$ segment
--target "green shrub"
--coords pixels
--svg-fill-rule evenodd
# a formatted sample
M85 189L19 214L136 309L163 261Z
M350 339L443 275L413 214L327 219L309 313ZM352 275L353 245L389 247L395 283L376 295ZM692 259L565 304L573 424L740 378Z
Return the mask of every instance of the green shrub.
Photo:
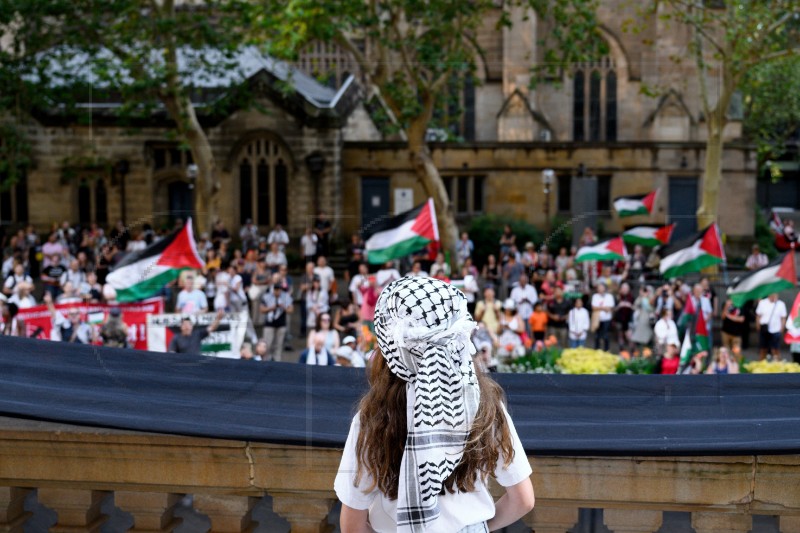
M485 262L489 254L499 255L499 241L505 225L508 224L515 235L517 248L522 252L527 241L533 242L537 248L544 242L544 233L533 225L525 221L506 216L490 215L477 216L471 220L467 231L475 246L474 255L476 266L481 267Z
M774 243L775 243L775 234L769 226L769 224L762 210L758 207L756 207L755 222L755 233L756 241L761 252L765 254L771 259L775 257L778 253Z

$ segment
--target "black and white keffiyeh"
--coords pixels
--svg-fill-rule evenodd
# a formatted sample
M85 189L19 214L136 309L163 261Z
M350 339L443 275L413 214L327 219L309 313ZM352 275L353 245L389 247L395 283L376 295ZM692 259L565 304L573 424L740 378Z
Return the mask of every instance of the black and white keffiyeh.
M407 418L408 436L401 464L397 508L397 532L422 532L439 517L438 498L444 482L461 461L466 441L479 406L480 394L472 358L476 350L470 339L476 324L468 312L465 295L454 287L437 279L404 277L391 283L380 293L375 312L375 329L378 345L392 372L407 382Z

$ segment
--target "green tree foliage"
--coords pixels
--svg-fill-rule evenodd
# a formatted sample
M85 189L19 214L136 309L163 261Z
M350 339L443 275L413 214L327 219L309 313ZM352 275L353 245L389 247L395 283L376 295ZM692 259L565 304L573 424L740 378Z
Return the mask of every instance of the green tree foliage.
M746 76L757 68L800 51L800 3L796 0L729 0L725 1L709 0L698 2L694 0L652 0L647 3L645 16L668 24L673 23L687 27L691 37L688 50L697 68L703 115L708 133L706 148L703 199L698 212L698 225L703 228L717 219L724 129L728 122L728 114L734 95L742 86ZM787 91L794 89L786 86Z
M785 151L787 139L800 129L800 90L795 89L800 87L800 54L757 65L745 75L742 88L745 106L745 135L757 144L759 153L759 167L761 168L768 160L780 157Z
M288 0L282 12L262 18L262 23L271 28L281 28L280 34L273 42L273 52L291 57L309 42L316 40L336 43L352 54L359 66L370 98L376 98L383 104L395 129L407 142L413 167L427 194L433 198L438 212L443 248L453 251L458 233L453 207L426 143L430 127L449 123L443 118L442 105L447 103L443 95L476 72L477 63L484 53L478 41L478 32L488 20L497 20L495 31L511 26L515 13L544 17L554 22L547 56L549 65L553 68L595 56L602 44L595 16L596 0L471 0L341 0L326 2L315 0Z
M175 125L176 137L190 148L194 162L199 166L195 209L198 227L208 229L216 213L216 193L218 189L214 156L208 139L200 124L194 102L209 86L239 85L237 54L251 37L250 32L258 6L246 0L201 0L190 2L170 0L3 0L0 4L0 21L11 44L11 55L27 66L26 83L47 91L60 90L61 94L50 102L50 107L63 106L65 98L87 101L89 93L94 100L114 100L123 104L117 111L120 118L151 114L154 110L163 109Z

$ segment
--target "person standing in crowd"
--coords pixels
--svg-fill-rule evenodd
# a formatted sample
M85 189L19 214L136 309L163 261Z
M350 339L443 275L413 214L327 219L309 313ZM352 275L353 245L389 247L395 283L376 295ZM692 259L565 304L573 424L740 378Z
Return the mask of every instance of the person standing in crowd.
M630 286L627 282L623 282L619 287L616 304L614 311L612 320L614 324L618 343L620 350L629 349L629 342L631 334L630 330L634 312L634 299L631 293Z
M724 305L722 313L722 324L721 328L722 346L735 353L737 353L741 350L745 324L745 317L742 310L734 305L732 300L728 299Z
M679 334L677 325L673 318L672 310L664 308L661 313L659 320L655 324L653 330L655 341L656 352L660 355L665 353L668 345L671 343L680 344Z
M398 270L395 266L394 261L388 261L383 266L376 274L376 280L378 285L381 289L393 281L401 278L400 272Z
M611 327L612 315L615 305L614 298L607 290L606 284L601 282L596 285L596 292L591 298L592 313L597 313L598 319L598 326L595 335L595 349L600 349L601 343L604 351L608 351L610 343L609 340L609 335Z
M128 348L128 327L122 320L122 315L120 307L113 307L109 312L109 316L100 328L99 334L104 346L109 347Z
M288 234L284 229L281 224L276 224L274 228L269 232L267 239L267 244L271 246L272 244L277 243L280 252L285 252L285 248L290 242Z
M486 286L490 286L499 291L502 275L500 266L498 263L494 254L488 254L486 263L483 266L481 276Z
M362 302L360 310L360 315L362 323L371 333L374 333L374 317L375 307L381 290L374 275L368 276L368 283L359 287L362 297Z
M582 298L575 298L572 309L569 312L567 319L569 342L569 348L575 348L585 346L586 341L591 324L588 312L584 307Z
M679 343L674 341L669 341L666 346L665 351L658 364L657 373L662 374L677 374L680 365L679 350Z
M305 269L299 280L298 289L299 289L300 311L300 333L301 337L305 337L308 329L307 322L308 311L307 302L307 296L313 285L313 280L315 276L314 271L315 266L313 261L308 261L305 265Z
M639 290L639 294L634 303L633 324L633 329L631 337L631 341L640 348L649 345L653 337L653 308L651 302L651 288L645 285L641 285Z
M214 320L208 327L202 328L195 328L191 317L184 317L181 322L179 332L174 335L170 343L167 351L175 353L198 354L202 354L201 341L217 330L225 312L220 308L216 313Z
M286 256L280 248L280 245L277 241L270 244L269 252L265 256L266 265L269 270L274 273L278 271L280 267L288 264Z
M502 283L500 287L500 299L510 294L513 286L525 272L524 266L519 262L514 254L509 254L506 262L502 270Z
M318 250L318 254L327 257L330 255L330 237L332 230L332 225L325 212L320 210L314 222L314 233L316 234L318 241L317 246Z
M548 323L548 328L549 334L554 336L558 340L559 346L564 347L568 346L568 316L572 306L568 300L564 297L564 290L560 287L555 287L553 298L547 305Z
M543 302L537 301L534 305L533 311L528 319L529 325L532 335L533 341L544 341L545 337L548 320L548 316L543 307Z
M44 290L54 298L58 297L61 292L61 279L66 270L66 269L61 262L61 256L55 254L51 255L49 264L42 269L41 280L44 285Z
M329 311L330 307L328 293L321 288L321 282L319 276L314 274L310 288L306 291L306 326L313 329L318 324L318 318L321 314Z
M13 270L6 278L3 284L2 291L6 296L11 296L18 292L19 284L24 283L33 284L33 278L25 272L25 268L22 262L19 261L13 264Z
M758 244L754 244L751 250L751 254L746 258L745 267L746 269L751 271L760 269L768 265L769 261L768 257L764 253L760 252Z
M443 253L439 252L436 256L436 258L430 269L430 277L437 277L442 276L448 279L451 275L450 265L445 261L445 257Z
M302 256L305 263L314 262L318 251L318 236L313 231L311 227L306 227L305 232L300 239L300 247Z
M178 294L175 311L182 314L193 314L204 313L208 311L208 301L204 292L194 287L195 283L196 275L194 271L183 271L181 283L182 289Z
M335 301L335 298L332 298L332 289L335 283L335 274L332 268L328 265L326 256L320 255L317 259L317 265L314 269L314 273L320 280L320 285L323 291L327 293L330 301Z
M768 351L774 360L780 360L780 347L786 319L788 315L786 307L783 301L779 300L776 292L759 301L758 305L756 309L757 321L759 325L759 360L765 360Z
M256 248L259 240L259 231L257 227L249 217L241 228L239 234L242 245L242 251L243 253L250 249Z
M427 272L422 269L422 265L420 261L415 261L412 263L411 270L405 275L408 277L429 277Z
M274 361L281 361L287 327L287 318L294 310L290 291L286 292L280 282L272 285L271 290L265 291L261 298L260 310L265 319L264 323L263 338L267 346L267 350Z
M706 370L705 374L737 374L740 372L738 364L732 356L728 348L723 346L718 349L713 360Z
M473 273L469 269L469 267L466 263L461 270L462 285L461 290L464 294L467 300L467 309L470 314L474 314L476 306L476 300L480 289L479 288L477 280Z
M474 324L466 311L466 302L452 286L429 279L405 278L388 286L389 292L381 298L377 315L377 337L379 352L374 358L370 379L371 387L361 402L359 412L353 419L334 487L342 505L340 525L344 532L365 531L495 531L513 523L533 508L534 500L530 465L502 400L502 390L482 372L476 372L471 356L476 350L470 339ZM443 415L432 416L436 408L429 394L444 387L450 387L449 408ZM421 313L432 285L441 301L453 303L435 308L435 316ZM507 493L495 505L487 487L486 475L493 475ZM410 301L398 295L401 291L419 299ZM412 331L414 335L398 343L397 338ZM433 363L437 358L448 361L447 365ZM453 341L441 343L442 335L447 335ZM426 446L414 448L415 442L427 442ZM426 495L431 482L436 489ZM404 413L415 418L407 420Z
M517 357L523 355L525 349L523 341L523 335L526 335L524 322L519 315L516 302L511 298L507 298L503 305L503 313L500 318L500 334L498 340L498 355L508 357Z
M360 263L365 260L365 243L358 233L351 234L351 240L347 248L348 266L345 274L345 278L347 282L358 273Z
M353 301L351 296L348 300L347 304L337 307L334 317L333 328L343 337L351 336L356 337L359 335L359 327L360 321L359 306Z
M456 258L459 269L462 268L465 262L469 258L471 258L474 251L474 244L472 240L470 240L467 232L462 232L459 240L456 244Z
M0 302L2 324L0 324L0 335L23 337L27 336L25 321L17 316L19 309L15 303Z
M518 278L519 282L511 291L510 298L515 301L517 311L526 328L529 338L530 336L530 327L528 321L533 311L533 306L538 300L538 295L534 286L529 283L528 277L527 273L521 273Z
M500 248L499 254L501 263L505 263L510 251L511 247L516 244L516 237L509 225L505 225L499 242Z
M484 324L492 339L496 340L497 336L500 332L500 318L502 314L502 306L500 302L496 300L494 287L488 286L483 291L484 299L477 302L474 314L474 319L478 322Z
M307 343L307 349L302 352L299 361L300 364L314 365L331 365L335 364L334 355L340 344L338 333L332 327L332 321L330 313L324 312L319 315L313 331L309 332Z
M94 330L90 325L81 319L81 312L79 308L73 307L68 309L66 317L54 307L52 296L48 293L44 293L44 301L51 315L52 330L55 334L56 340L73 343L90 344L94 341Z
M358 266L357 273L353 276L351 278L348 289L352 300L356 305L360 307L362 302L362 296L360 288L363 286L367 286L369 282L368 279L369 275L368 266L365 262L361 262Z

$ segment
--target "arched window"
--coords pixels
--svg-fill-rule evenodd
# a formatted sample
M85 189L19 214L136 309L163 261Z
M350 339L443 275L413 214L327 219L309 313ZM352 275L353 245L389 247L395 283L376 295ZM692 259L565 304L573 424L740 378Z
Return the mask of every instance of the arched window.
M91 174L79 178L76 183L77 185L77 219L81 225L87 225L94 222L104 224L108 222L107 194L106 185L103 178Z
M240 184L240 223L244 224L249 218L256 224L262 226L286 225L288 221L288 164L289 158L282 146L272 140L265 138L258 138L247 144L242 150L237 164Z
M615 141L617 137L617 111L616 92L617 78L614 68L614 63L610 58L605 57L599 61L581 65L573 72L573 140L578 141Z

